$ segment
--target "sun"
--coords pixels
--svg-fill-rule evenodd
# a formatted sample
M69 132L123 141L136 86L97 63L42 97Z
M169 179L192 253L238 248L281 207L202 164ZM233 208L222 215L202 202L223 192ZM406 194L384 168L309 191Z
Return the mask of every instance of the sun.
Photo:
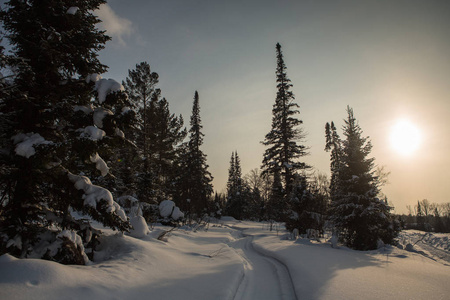
M419 147L421 143L421 133L417 127L414 124L407 120L398 120L392 128L390 136L390 142L393 149L400 154L405 156L409 156L413 154Z

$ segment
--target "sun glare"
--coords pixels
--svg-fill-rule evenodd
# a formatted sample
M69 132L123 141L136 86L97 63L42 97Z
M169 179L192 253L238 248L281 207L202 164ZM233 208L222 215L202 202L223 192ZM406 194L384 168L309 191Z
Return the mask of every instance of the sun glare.
M393 149L400 154L407 156L412 155L419 147L421 143L421 134L418 128L410 122L406 120L399 120L393 127L391 131L390 140Z

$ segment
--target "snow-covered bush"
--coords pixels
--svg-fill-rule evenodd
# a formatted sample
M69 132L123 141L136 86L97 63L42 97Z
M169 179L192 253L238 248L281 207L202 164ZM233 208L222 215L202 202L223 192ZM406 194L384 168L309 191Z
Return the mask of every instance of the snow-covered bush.
M131 229L130 230L130 235L136 238L141 238L147 235L150 231L147 224L145 220L142 216L135 216L130 218Z
M161 223L166 224L173 224L177 221L182 220L180 219L184 218L184 213L177 207L173 201L169 200L163 200L159 205L159 211L161 218L162 216Z
M131 226L129 235L137 238L141 238L147 235L150 231L150 230L144 217L143 216L143 212L140 206L144 206L139 200L131 196L128 195L124 196L118 197L118 201L125 211L129 217Z

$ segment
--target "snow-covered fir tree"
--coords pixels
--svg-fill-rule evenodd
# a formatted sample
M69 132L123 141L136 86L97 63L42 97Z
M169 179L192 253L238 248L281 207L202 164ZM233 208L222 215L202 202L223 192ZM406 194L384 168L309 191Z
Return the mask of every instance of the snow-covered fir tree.
M105 158L115 142L123 137L122 127L126 118L122 115L126 110L126 96L120 93L123 87L115 81L103 79L97 74L105 71L107 67L98 62L97 53L109 38L95 27L99 20L92 12L105 2L100 0L60 1L26 1L10 0L0 16L15 57L20 59L13 61L10 66L17 71L13 83L16 88L13 96L1 99L6 105L2 106L2 113L8 112L11 123L6 134L7 140L2 142L1 175L9 189L2 191L2 197L5 201L0 221L2 230L0 234L1 252L7 252L20 257L40 257L66 263L84 264L88 260L84 247L93 247L98 231L93 229L89 223L74 218L70 211L78 210L114 229L127 230L129 225L126 215L107 189L93 184L86 174L107 177L109 170Z
M332 156L332 162L340 168L335 171L334 194L331 204L331 219L339 235L340 240L350 247L359 250L375 249L381 240L384 243L392 243L399 229L397 224L390 212L391 208L385 201L378 199L379 189L379 180L374 174L374 158L369 157L372 147L370 140L362 135L362 131L354 116L351 108L347 107L348 116L343 127L345 139L339 143L335 142L332 146L342 145L339 150L340 156Z
M201 218L208 210L210 197L213 192L212 181L212 176L208 170L208 166L206 160L206 156L200 148L203 143L203 137L200 113L199 96L197 91L195 91L191 118L190 118L189 141L181 150L183 151L179 164L179 169L183 170L181 175L180 173L177 180L178 190L175 199L178 205L183 211L187 212L190 219L194 216Z

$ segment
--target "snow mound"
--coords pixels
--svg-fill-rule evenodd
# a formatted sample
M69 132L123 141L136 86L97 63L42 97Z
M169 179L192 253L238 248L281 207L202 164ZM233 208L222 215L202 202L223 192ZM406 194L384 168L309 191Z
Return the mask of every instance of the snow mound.
M175 220L179 220L179 219L184 217L184 213L178 208L180 207L174 207L171 217Z
M29 287L39 286L44 283L58 283L64 280L68 280L72 279L69 272L63 271L66 267L55 262L40 260L42 259L18 259L8 254L0 255L0 282L4 287L6 284L14 286L19 284L23 284L22 293L24 288ZM26 299L26 297L21 297L21 293L16 289L14 293L1 299L11 299L14 294L16 299Z
M164 200L160 203L159 208L159 209L161 217L165 218L170 216L174 210L175 204L173 201L169 200Z
M177 220L184 217L184 213L177 207L173 201L169 200L163 200L160 204L159 206L159 210L161 217L165 218L169 218L170 216L173 220Z
M130 219L130 223L132 227L132 229L130 229L130 231L129 235L136 238L142 238L146 236L150 231L147 224L145 220L142 216L136 216L131 218Z
M29 133L25 134L21 133L12 137L13 141L16 146L15 151L17 155L22 156L28 158L32 156L36 153L34 146L40 145L43 144L52 144L52 142L46 141L40 134L36 133Z

